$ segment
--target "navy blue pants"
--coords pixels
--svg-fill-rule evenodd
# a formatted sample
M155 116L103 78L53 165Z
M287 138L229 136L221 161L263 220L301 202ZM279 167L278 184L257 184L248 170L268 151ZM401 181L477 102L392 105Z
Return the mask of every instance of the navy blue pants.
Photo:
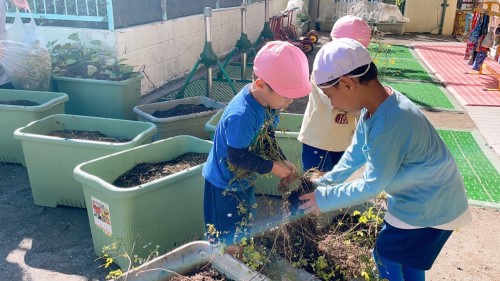
M406 266L413 269L422 270L429 270L446 242L452 233L452 231L429 228L407 229L400 229L392 226L386 222L379 234L374 250L374 256L379 256L383 258L399 264L403 267ZM378 264L379 271L385 271L383 264Z
M325 172L331 171L336 164L338 163L344 152L335 152L324 150L310 146L306 144L303 144L302 148L302 167L303 171L307 171L310 169L317 169L318 171Z
M209 182L205 180L204 201L204 216L207 240L212 243L216 243L221 242L227 245L235 245L244 237L248 238L250 233L252 221L255 216L256 204L255 189L253 186L248 188L244 191L237 192L219 188L213 185Z

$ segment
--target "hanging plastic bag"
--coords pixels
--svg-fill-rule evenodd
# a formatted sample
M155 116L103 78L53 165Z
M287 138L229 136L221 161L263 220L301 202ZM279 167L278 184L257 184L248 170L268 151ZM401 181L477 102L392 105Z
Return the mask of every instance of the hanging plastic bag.
M8 30L0 35L0 62L14 88L19 89L26 90L45 91L49 89L51 70L51 59L49 51L39 36L35 22L29 11L31 18L30 22L24 24L17 9L13 24Z

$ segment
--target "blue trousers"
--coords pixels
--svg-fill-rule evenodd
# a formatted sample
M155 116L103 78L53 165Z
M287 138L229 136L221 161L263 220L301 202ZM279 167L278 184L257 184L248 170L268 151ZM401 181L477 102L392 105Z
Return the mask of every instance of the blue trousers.
M256 213L256 204L255 189L253 186L249 187L244 191L231 191L214 186L209 181L205 180L204 201L204 216L207 240L212 243L224 242L227 245L236 245L243 237L248 238L251 230L252 220ZM215 228L216 233L211 232L210 227Z
M303 144L302 155L302 167L303 171L307 171L310 169L317 169L318 171L325 172L331 171L336 164L338 163L344 152L335 152L324 150L310 146L306 144Z
M384 225L378 236L375 247L373 251L373 255L380 273L380 278L385 278L391 281L421 281L425 280L425 271L430 269L445 243L451 235L453 231L437 229L429 227L414 229L401 229L393 226L384 221Z
M373 251L373 257L377 265L379 272L379 276L380 280L386 279L390 281L425 281L425 271L416 269L408 266L403 266L402 264L392 261L381 256L376 252L378 251Z

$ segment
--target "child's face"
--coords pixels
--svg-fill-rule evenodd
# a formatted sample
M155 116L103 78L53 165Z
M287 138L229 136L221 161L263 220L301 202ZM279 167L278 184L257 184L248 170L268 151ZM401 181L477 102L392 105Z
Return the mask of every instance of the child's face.
M268 106L273 109L280 109L285 108L293 102L293 99L284 97L280 95L276 92L267 84L263 87L264 92L263 97L265 102L265 106Z
M339 109L347 111L354 112L360 111L363 107L357 97L355 90L357 85L355 79L357 78L349 78L344 76L339 79L338 85L326 88L322 88L323 93L329 98L332 106Z

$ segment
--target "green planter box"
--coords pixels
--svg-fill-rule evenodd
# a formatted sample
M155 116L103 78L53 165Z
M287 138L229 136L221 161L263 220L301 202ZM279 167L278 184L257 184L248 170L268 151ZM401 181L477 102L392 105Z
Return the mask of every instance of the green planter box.
M179 135L190 135L204 139L209 139L209 132L203 129L205 124L216 112L216 111L226 106L225 105L214 100L200 96L155 103L136 106L133 110L137 113L138 119L141 121L146 121L154 123L157 127L158 131L156 138L161 139ZM152 114L157 111L165 111L182 104L201 105L201 104L213 110L179 116L164 118L155 118Z
M301 163L302 156L302 144L297 139L300 129L302 123L303 115L299 114L282 113L280 116L280 122L276 130L276 140L289 161L296 165L297 169L301 172L302 162ZM278 178L271 174L259 177L256 182L256 192L261 194L282 196L281 195L278 190L277 186L279 182ZM217 125L224 111L219 111L205 124L205 128L210 134L210 139L213 140L213 139Z
M69 97L69 101L66 105L66 113L69 114L132 120L137 120L136 115L133 111L133 107L140 104L141 90L141 81L143 74L123 81L114 81L87 79L65 77L51 76L57 91L67 93Z
M25 166L25 162L20 141L15 139L13 135L14 131L19 128L25 126L33 121L55 114L60 114L64 113L64 103L68 101L68 96L63 93L34 91L14 90L8 90L0 89L0 101L27 100L40 104L36 106L24 106L0 104L0 162L11 163L19 163Z
M204 241L194 241L181 246L138 267L133 269L116 279L118 281L163 281L170 280L178 274L186 274L198 267L211 263L214 268L231 280L240 280L271 281L267 277L251 269L244 264L227 254L223 254L221 249L213 246Z
M403 35L405 31L406 23L407 22L393 22L395 23L387 22L378 22L373 25L377 27L378 31L394 34L399 35Z
M144 122L62 114L60 115L53 115L31 123L24 127L17 129L14 133L14 137L21 140L35 205L51 207L62 205L85 208L85 201L81 184L73 178L73 169L79 164L86 161L151 142L152 136L157 132L154 124ZM117 143L71 139L66 139L58 137L48 136L52 131L65 129L70 130L99 131L106 135L117 138L126 138L132 140L124 143Z
M178 136L138 147L81 164L74 169L74 178L82 183L83 187L95 253L101 257L103 247L116 242L120 245L119 253L125 251L131 256L136 255L142 258L148 257L150 248L142 248L148 244L160 246L159 252L163 253L187 242L200 239L204 236L203 201L204 180L201 173L203 165L199 165L136 187L124 188L117 187L112 184L117 178L139 163L156 163L170 160L188 152L209 153L212 146L212 142L189 136ZM116 264L125 270L128 266L128 260L120 258L115 260ZM99 209L110 215L106 220L99 219Z

